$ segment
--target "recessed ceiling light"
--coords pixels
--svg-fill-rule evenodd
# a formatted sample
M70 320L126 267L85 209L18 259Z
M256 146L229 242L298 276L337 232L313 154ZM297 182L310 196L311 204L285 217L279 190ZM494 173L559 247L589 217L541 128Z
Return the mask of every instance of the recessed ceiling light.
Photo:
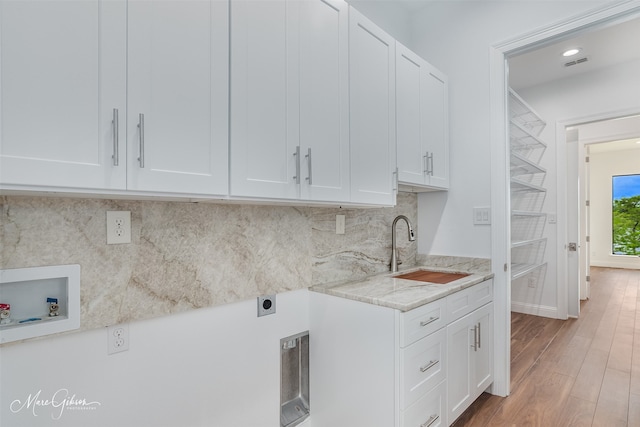
M568 57L573 56L579 53L582 50L579 48L574 48L566 50L562 55L565 57Z

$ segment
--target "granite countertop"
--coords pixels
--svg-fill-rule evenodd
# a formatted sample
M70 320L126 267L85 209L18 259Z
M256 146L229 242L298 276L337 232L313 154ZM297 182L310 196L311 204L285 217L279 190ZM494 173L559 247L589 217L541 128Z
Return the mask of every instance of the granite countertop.
M493 273L481 271L466 270L427 266L416 266L411 268L394 273L390 273L373 276L365 279L354 281L316 285L310 288L311 291L322 293L395 309L405 312L416 308L486 280L493 278ZM455 280L446 284L441 284L396 278L392 277L422 269L425 270L452 273L465 273L470 275L463 278Z

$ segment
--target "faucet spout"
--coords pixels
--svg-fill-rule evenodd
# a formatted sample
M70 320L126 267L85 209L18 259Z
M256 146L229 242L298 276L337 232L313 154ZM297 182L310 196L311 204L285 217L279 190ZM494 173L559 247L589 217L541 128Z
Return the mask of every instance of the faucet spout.
M398 272L398 265L402 263L399 260L397 255L396 240L396 228L397 222L401 219L405 221L407 225L408 229L408 241L415 241L415 237L413 229L410 221L407 217L403 215L398 215L394 220L392 224L392 250L390 268L391 272Z

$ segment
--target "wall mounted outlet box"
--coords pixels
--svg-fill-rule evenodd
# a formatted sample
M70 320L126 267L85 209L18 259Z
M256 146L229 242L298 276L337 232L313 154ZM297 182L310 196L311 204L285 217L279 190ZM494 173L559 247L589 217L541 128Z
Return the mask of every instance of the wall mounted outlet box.
M265 296L261 296L257 298L257 316L260 317L268 315L275 314L276 310L276 295L267 295Z
M10 304L10 317L0 320L0 343L5 343L72 330L80 328L80 265L62 265L56 266L38 267L0 270L0 304ZM57 300L57 309L53 310L47 300Z

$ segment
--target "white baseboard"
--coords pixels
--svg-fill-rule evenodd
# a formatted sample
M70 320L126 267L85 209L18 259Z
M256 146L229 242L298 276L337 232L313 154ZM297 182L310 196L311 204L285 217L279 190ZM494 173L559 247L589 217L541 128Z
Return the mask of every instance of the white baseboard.
M511 301L511 311L519 313L528 314L551 318L558 318L558 311L557 307L535 305L533 304Z
M620 268L625 269L640 269L640 257L626 257L621 259L605 260L598 260L590 259L590 265L596 267Z

